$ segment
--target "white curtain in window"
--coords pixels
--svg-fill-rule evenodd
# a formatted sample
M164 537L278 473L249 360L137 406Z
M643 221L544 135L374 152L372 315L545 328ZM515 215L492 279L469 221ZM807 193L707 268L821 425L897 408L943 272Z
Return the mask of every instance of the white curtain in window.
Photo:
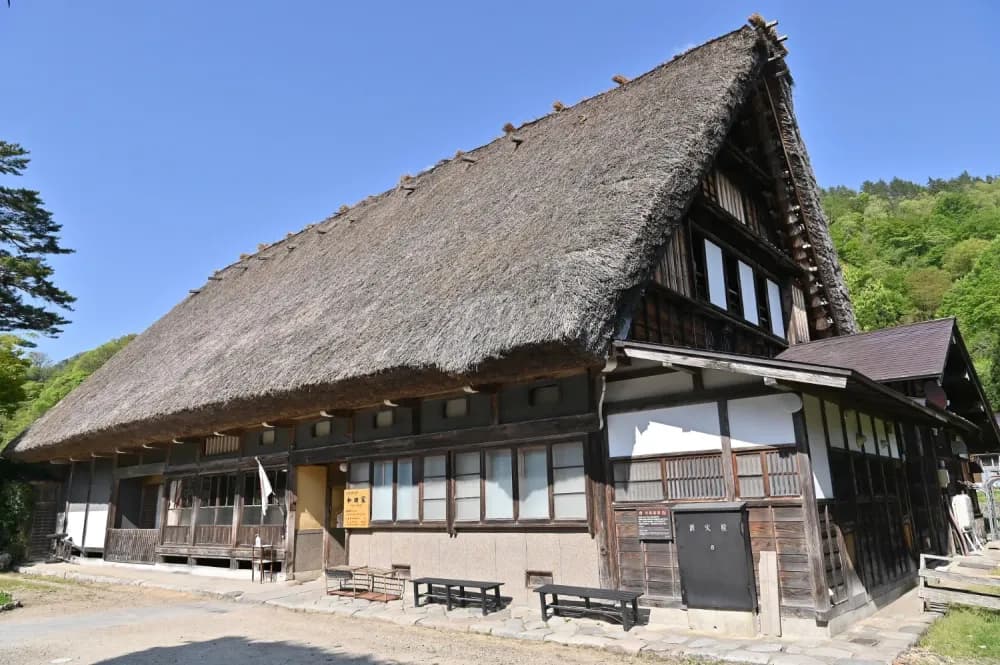
M396 520L417 520L418 494L417 487L414 481L413 464L413 459L398 459L397 464L396 514Z
M423 469L423 520L446 520L446 457L442 455L424 457Z
M739 260L738 266L744 318L755 325L759 323L757 297L756 298L755 278L754 273L751 267Z
M393 461L375 461L373 465L373 484L371 502L371 517L372 521L383 520L381 521L392 520L392 493Z
M581 443L570 443L553 445L552 451L553 459L553 495L554 515L555 519L586 519L586 491L583 454L583 448Z
M480 521L480 483L479 452L455 454L455 519L461 521Z
M512 459L510 450L486 451L485 511L487 519L513 519L513 511Z
M727 308L727 302L725 282L722 249L710 241L704 240L706 263L706 277L708 284L710 302L724 309Z
M776 335L783 338L786 338L780 288L774 281L767 279L766 281L767 287L768 301L772 332Z
M519 507L519 519L545 519L549 518L548 493L547 457L544 448L523 449L520 454L519 487L520 498Z
M369 462L350 463L348 485L349 488L361 488L368 487L369 481Z

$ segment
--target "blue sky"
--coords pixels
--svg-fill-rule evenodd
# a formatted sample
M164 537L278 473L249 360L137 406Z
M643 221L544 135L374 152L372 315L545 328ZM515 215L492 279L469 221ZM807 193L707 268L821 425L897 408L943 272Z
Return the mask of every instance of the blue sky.
M210 274L239 256L397 182L443 157L490 141L507 121L517 124L547 113L556 98L568 104L610 88L613 74L638 75L687 48L742 25L752 10L780 21L779 31L788 34L799 119L821 184L858 186L864 179L948 177L967 169L974 174L1000 173L999 88L1000 44L992 33L1000 18L994 2L840 2L446 2L204 1L13 0L10 10L0 2L0 44L4 65L0 137L31 149L34 161L20 184L38 189L63 227L64 244L77 253L53 260L58 284L78 297L71 324L58 339L38 339L39 349L57 360L152 323Z

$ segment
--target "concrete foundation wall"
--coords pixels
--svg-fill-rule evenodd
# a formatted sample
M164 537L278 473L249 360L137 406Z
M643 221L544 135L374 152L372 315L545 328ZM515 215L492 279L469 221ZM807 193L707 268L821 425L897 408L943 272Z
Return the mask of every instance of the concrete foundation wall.
M395 565L410 566L412 577L433 576L505 582L501 592L519 604L534 602L538 599L526 585L526 571L552 573L554 583L590 586L599 586L598 571L598 541L586 533L492 532L465 532L453 537L443 532L374 531L351 534L349 540L349 564L389 568Z

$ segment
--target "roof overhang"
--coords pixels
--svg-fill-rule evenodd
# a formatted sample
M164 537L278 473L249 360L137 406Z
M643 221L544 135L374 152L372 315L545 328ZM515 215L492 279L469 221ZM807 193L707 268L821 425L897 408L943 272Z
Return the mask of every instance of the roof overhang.
M973 423L955 414L926 406L851 369L702 350L628 341L617 341L613 345L628 357L663 363L666 367L678 367L698 369L712 369L759 377L766 383L817 393L842 392L857 402L874 406L895 414L904 415L934 426L949 425L965 431L974 431L978 429Z

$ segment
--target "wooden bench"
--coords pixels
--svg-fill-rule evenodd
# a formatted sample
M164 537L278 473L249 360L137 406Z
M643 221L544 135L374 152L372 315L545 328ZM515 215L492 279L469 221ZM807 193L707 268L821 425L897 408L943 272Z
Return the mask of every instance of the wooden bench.
M560 612L576 613L580 615L595 614L619 620L622 624L625 631L629 631L639 620L637 599L643 594L636 592L551 584L547 584L533 589L539 594L543 621L548 621L550 609L553 616L560 616ZM584 606L560 604L560 596L572 596L583 600ZM594 599L604 601L611 601L611 604L603 603L597 604L591 603ZM552 602L545 602L548 595L552 596Z
M468 602L480 603L482 607L482 614L486 616L490 609L497 610L502 609L502 601L499 588L503 583L499 582L426 577L422 577L413 580L414 607L421 607L421 598L430 599L445 600L449 612L457 602L464 606ZM478 589L478 594L467 593L466 589ZM426 585L426 592L420 593L420 585ZM489 591L494 592L490 596Z

